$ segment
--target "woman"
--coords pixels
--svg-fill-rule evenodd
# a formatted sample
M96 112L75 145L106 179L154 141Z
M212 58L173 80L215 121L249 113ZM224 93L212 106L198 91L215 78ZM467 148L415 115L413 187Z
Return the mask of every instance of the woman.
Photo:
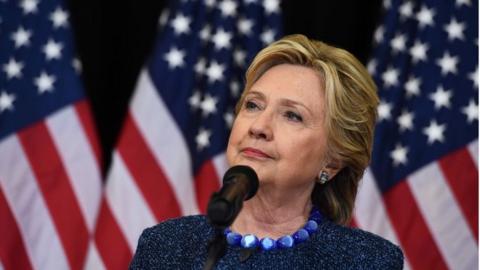
M217 262L216 267L222 269L401 269L403 265L403 256L400 249L386 240L367 232L342 226L350 221L359 181L370 160L378 99L375 85L365 69L350 53L307 38L301 35L294 35L285 37L262 50L253 61L246 74L246 87L237 106L237 113L230 136L226 154L230 166L245 165L254 169L258 175L260 185L257 194L247 201L232 225L225 233L229 244L223 257ZM168 268L181 269L201 269L207 257L207 244L215 232L204 216L191 216L167 221L144 231L139 241L137 250L130 269ZM246 248L255 252L243 253Z

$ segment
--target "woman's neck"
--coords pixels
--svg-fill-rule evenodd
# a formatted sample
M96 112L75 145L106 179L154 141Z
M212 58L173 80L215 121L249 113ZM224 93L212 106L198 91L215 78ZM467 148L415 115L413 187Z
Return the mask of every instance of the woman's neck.
M252 199L245 201L242 209L231 228L232 230L241 234L255 234L258 238L268 237L275 239L285 235L294 233L306 223L311 209L311 201L310 197L311 191L307 190L294 193L289 192L288 195L276 194L270 190L265 190L264 188L260 188L257 194Z

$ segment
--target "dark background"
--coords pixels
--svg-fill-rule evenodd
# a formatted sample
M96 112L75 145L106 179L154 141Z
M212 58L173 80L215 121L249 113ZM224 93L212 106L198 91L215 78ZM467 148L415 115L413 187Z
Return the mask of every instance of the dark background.
M160 13L167 4L167 1L146 1L124 0L112 1L70 0L68 3L78 52L83 68L83 79L86 91L91 103L103 153L104 169L110 164L111 152L117 139L139 71L153 47ZM348 50L365 63L369 56L374 29L380 18L381 0L362 1L354 0L303 1L283 0L282 7L284 34L301 33L308 36Z

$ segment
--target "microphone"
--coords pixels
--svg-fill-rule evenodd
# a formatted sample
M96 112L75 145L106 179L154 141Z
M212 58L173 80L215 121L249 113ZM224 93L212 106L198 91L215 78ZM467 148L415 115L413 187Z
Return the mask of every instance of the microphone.
M258 177L254 170L247 166L237 165L239 166L234 166L227 170L223 178L223 185L220 191L213 193L210 199L207 209L207 218L211 224L218 228L225 228L231 225L241 209L243 205L243 201L252 198L257 192L259 184Z

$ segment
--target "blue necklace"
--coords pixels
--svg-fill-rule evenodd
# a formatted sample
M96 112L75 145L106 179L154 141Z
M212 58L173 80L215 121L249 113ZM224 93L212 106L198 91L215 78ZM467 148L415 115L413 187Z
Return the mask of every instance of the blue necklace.
M308 220L304 226L293 234L291 235L286 235L281 237L276 240L268 237L263 238L259 241L258 237L253 234L247 234L242 236L241 234L231 231L230 228L225 229L224 233L226 236L227 243L232 246L237 246L249 249L255 249L259 247L263 250L266 251L277 249L281 249L290 248L300 243L307 241L312 234L317 231L318 225L322 219L322 215L316 207L312 207Z

